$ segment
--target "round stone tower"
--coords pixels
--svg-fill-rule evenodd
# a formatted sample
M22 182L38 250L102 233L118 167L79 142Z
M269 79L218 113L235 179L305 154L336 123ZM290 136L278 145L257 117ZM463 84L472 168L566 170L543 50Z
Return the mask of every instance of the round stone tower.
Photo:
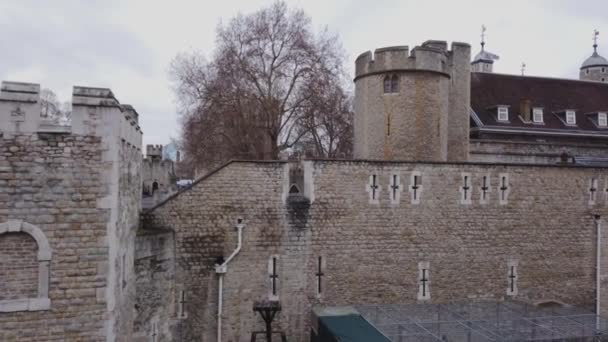
M470 45L461 43L453 43L451 52L447 50L447 43L442 41L428 41L410 51L407 46L389 47L375 50L373 57L371 52L362 53L356 61L355 91L354 158L365 159L435 161L468 161L470 86Z

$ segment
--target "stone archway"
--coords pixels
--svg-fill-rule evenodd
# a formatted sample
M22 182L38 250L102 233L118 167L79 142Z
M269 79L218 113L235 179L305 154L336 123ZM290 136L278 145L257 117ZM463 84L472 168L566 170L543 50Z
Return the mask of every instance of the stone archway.
M25 233L31 236L35 241L37 245L38 277L38 286L37 297L33 298L25 298L5 300L0 300L0 312L31 311L50 310L49 287L49 278L50 264L52 253L49 243L43 231L39 228L31 224L18 220L10 220L0 224L0 235L8 233Z

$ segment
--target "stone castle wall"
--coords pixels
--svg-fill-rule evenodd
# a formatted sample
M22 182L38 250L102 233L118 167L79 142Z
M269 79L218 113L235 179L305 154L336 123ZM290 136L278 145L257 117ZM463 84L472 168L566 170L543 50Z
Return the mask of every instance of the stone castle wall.
M593 215L607 216L607 169L573 167L475 164L308 161L303 164L234 162L146 214L143 224L147 229L168 228L175 230L176 258L176 287L186 288L188 317L183 323L183 340L215 341L217 316L218 279L213 269L218 257L229 255L236 246L237 235L234 228L237 218L243 218L245 223L243 249L230 264L224 278L223 333L224 341L246 341L254 330L263 330L262 320L252 312L253 301L269 298L271 285L270 258L277 257L277 293L282 305L276 328L286 331L290 341L309 341L311 307L371 303L412 303L420 299L419 266L429 263L430 302L445 302L507 298L509 265L517 265L516 299L530 302L557 301L593 310L595 300L596 229ZM303 168L304 196L289 196L290 168ZM318 294L318 258L322 260L322 292ZM393 199L388 185L392 184L397 175L398 195ZM415 175L420 182L415 201L411 186ZM373 197L369 185L374 174L379 187ZM470 187L467 199L463 199L463 183L466 175ZM590 188L595 179L595 200L590 202ZM484 201L482 188L484 176L488 184ZM505 197L500 189L505 176Z
M187 316L180 314L179 308L182 297L172 295L176 292L175 285L175 261L173 232L169 230L162 230L154 231L140 230L137 237L135 263L136 287L136 311L134 342L147 342L155 332L157 341L188 341L180 337L180 321ZM170 340L170 336L175 337Z
M158 184L158 192L165 194L174 191L175 185L175 177L174 162L171 160L165 160L146 158L143 160L142 171L142 175L144 190L144 192L152 193L154 181Z
M137 222L139 209L141 150L141 132L129 108L122 108L109 89L74 87L72 121L70 126L58 126L40 116L39 85L3 81L0 96L0 250L9 254L1 262L0 270L23 262L32 263L31 241L19 239L30 246L20 254L14 243L15 236L27 234L36 241L35 276L28 276L26 287L36 287L36 293L0 301L0 341L131 341L132 300L126 298L131 284L121 288L118 281L121 274L132 273L132 267L121 260L120 251L132 254L134 247L134 228ZM30 275L32 266L22 271Z

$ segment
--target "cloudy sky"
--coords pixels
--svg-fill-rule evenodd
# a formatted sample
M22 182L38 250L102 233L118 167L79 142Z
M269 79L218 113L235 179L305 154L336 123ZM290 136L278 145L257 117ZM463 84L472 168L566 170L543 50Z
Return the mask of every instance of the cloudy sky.
M110 87L122 103L133 104L140 114L140 122L144 132L144 143L164 143L179 135L179 125L167 72L170 61L180 51L200 50L209 57L214 48L215 29L220 21L226 22L238 12L248 13L268 4L273 0L170 0L128 0L79 1L59 0L0 0L0 79L37 83L54 90L62 100L70 100L72 85ZM608 57L608 0L593 1L571 0L504 1L360 0L292 0L288 4L302 8L311 16L316 30L325 26L340 37L348 57L347 64L350 71L354 59L360 52L390 45L414 45L428 39L468 42L473 45L473 54L479 49L480 25L488 26L486 49L501 56L495 66L495 71L502 73L520 73L521 63L526 62L526 75L577 78L579 65L592 53L592 29L600 30L600 53Z

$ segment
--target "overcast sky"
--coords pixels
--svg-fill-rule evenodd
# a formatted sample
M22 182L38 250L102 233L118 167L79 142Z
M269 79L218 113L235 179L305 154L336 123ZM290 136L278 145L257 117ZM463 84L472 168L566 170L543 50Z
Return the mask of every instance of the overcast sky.
M214 48L215 28L221 20L226 22L238 12L248 13L270 4L273 0L182 0L160 1L152 0L54 1L0 0L0 79L38 83L55 91L62 100L70 100L72 85L110 87L121 102L131 104L140 112L140 124L144 132L144 144L169 142L170 137L179 136L178 119L167 73L168 66L172 58L181 51L200 50L209 57ZM338 34L348 55L347 64L350 71L357 55L364 51L391 45L416 45L428 39L469 42L473 47L473 55L479 51L480 25L487 25L487 50L501 56L495 67L495 72L520 74L521 62L526 62L526 75L577 78L580 65L592 52L592 29L600 30L600 53L608 58L608 1L557 0L535 1L503 1L359 0L292 0L288 5L303 8L312 18L315 30L327 26L330 31Z

